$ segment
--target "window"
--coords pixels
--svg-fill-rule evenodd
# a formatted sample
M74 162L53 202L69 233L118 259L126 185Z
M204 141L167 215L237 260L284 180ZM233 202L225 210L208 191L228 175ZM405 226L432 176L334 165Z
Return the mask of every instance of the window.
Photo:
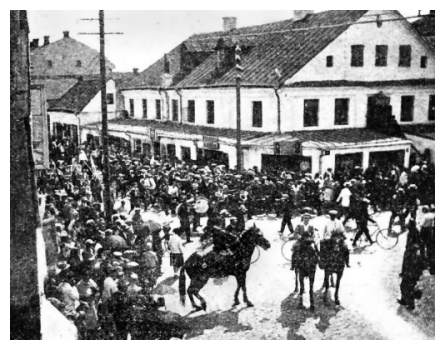
M76 67L81 67L82 65L81 61L79 60L77 60L76 63Z
M341 98L339 99L335 99L335 122L334 120L335 125L346 125L348 124L349 104L349 99L345 98Z
M188 122L193 123L195 122L195 101L193 100L189 100L188 103Z
M107 93L106 96L106 103L109 104L114 104L114 94L112 93Z
M400 45L399 48L399 66L402 67L410 67L411 63L411 46L409 45Z
M138 139L134 139L134 151L137 153L141 153L142 151L142 140Z
M156 115L156 119L161 119L161 101L160 99L156 99L155 101Z
M262 127L262 101L253 101L252 104L252 126L255 127Z
M134 117L134 99L129 99L129 109L130 109L129 113L131 117Z
M174 121L178 121L178 101L177 99L173 99L172 102L172 120Z
M420 67L422 68L426 68L427 66L427 56L421 56L420 63Z
M307 127L318 126L318 118L319 104L319 100L317 99L307 99L309 100L304 100L304 127Z
M364 45L352 45L351 48L351 66L354 67L362 67L363 65Z
M53 63L52 60L47 60L47 66L48 68L52 68L53 67Z
M401 99L401 121L404 122L413 121L413 114L414 100L414 96L402 96Z
M388 66L387 65L387 60L388 50L388 46L386 45L376 45L375 62L375 66L380 67Z
M147 113L147 99L142 99L142 118L147 119L148 114Z
M435 95L430 95L429 98L428 116L428 120L433 121L435 120Z
M327 56L326 57L326 67L333 67L333 56L331 55Z
M208 100L206 101L207 117L207 124L214 124L214 101L212 100Z

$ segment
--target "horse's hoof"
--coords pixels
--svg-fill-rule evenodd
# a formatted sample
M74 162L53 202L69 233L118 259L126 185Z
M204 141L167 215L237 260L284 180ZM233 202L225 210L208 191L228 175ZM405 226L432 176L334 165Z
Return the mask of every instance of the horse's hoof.
M339 306L340 305L340 301L338 300L339 299L335 300L335 305Z
M254 307L254 304L249 301L247 301L246 304L247 307Z
M239 305L241 303L239 301L235 301L232 305L232 307L235 307Z

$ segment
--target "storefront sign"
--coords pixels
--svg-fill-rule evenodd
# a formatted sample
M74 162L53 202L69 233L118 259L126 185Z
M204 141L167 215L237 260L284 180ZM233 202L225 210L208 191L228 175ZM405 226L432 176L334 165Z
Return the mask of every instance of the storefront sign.
M203 136L203 147L207 149L216 150L217 150L220 148L219 139L216 137L207 136Z

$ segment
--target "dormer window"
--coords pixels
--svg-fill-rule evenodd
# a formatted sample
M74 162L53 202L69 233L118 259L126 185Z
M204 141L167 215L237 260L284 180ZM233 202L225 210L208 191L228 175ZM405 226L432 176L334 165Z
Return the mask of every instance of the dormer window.
M53 67L53 63L52 60L47 60L47 66L48 68L52 68Z
M77 60L76 63L76 67L81 67L82 65L81 61L79 60Z

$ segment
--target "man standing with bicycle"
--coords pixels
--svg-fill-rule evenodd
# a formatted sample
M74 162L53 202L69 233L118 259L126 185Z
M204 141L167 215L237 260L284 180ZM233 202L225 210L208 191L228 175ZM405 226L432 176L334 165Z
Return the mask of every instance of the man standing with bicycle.
M405 221L407 213L406 211L405 204L405 192L402 188L398 188L396 194L394 194L391 203L391 216L389 221L388 232L392 232L392 226L396 217L398 217L400 222L401 230L401 232L405 231Z
M360 238L362 234L366 234L365 235L371 246L374 242L369 233L368 225L368 221L376 223L369 215L368 211L368 207L370 202L368 198L363 198L358 201L355 213L355 217L357 225L357 232L353 242L352 246L355 247L359 238Z

